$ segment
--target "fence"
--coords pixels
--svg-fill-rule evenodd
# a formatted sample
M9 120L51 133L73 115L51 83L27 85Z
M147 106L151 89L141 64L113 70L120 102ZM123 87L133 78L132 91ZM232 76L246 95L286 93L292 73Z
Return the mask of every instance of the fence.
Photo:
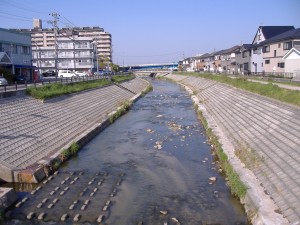
M29 82L25 81L24 83L19 83L15 82L14 84L8 85L4 85L0 86L0 92L6 92L22 90L27 89L27 87L29 87L36 86L34 87L42 86L47 84L56 83L64 83L64 84L80 82L85 81L97 80L102 79L106 79L110 77L107 75L94 75L92 76L80 76L68 78L60 78L56 77L50 78L46 78L40 81L36 82Z

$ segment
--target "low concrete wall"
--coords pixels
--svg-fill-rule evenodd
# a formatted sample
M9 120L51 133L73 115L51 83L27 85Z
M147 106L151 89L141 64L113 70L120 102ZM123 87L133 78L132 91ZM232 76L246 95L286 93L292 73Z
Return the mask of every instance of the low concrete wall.
M16 192L11 188L0 188L0 213L2 209L3 210L4 210L9 207L14 203L16 202L18 198Z
M26 90L19 90L15 91L10 91L4 92L0 92L0 98L4 98L16 96L22 96L26 95Z

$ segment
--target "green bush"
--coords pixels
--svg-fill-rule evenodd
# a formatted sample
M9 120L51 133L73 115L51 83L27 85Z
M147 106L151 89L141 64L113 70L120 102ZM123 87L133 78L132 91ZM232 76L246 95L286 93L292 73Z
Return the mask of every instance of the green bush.
M78 144L74 142L73 142L70 147L70 151L71 155L72 155L76 154L79 150L80 148Z
M120 75L112 76L112 81L117 83L125 81L134 79L135 77L135 76L131 74L129 75Z

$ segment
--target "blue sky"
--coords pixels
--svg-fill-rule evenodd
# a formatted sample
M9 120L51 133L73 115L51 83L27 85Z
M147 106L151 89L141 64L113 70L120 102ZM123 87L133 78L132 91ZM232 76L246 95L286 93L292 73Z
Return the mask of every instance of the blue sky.
M113 46L113 57L114 63L129 65L130 64L153 63L174 62L190 56L227 48L243 43L251 43L259 25L292 25L300 29L300 0L197 0L105 0L87 0L83 1L75 0L0 0L0 28L32 28L32 18L42 18L44 28L51 26L46 21L52 19L48 13L57 12L61 15L59 24L60 28L68 26L101 26L108 32L112 34Z

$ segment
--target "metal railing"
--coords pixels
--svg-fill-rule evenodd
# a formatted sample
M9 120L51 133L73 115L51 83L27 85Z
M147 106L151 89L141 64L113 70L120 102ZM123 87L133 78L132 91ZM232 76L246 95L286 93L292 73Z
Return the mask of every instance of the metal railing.
M30 82L25 81L24 83L19 83L15 82L14 84L0 86L0 92L8 92L13 91L24 90L28 88L26 87L37 87L50 84L53 83L61 83L65 84L74 83L85 81L89 81L103 79L108 79L110 75L93 75L91 76L79 76L67 78L51 77L44 78L40 81L36 81Z

